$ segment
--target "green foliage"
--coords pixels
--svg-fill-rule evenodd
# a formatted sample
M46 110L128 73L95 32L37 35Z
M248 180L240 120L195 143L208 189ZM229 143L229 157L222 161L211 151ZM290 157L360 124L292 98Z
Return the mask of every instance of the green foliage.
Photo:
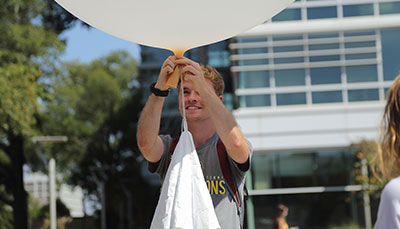
M44 146L49 155L47 156L55 157L61 169L69 170L70 166L75 167L86 153L88 144L94 133L104 124L105 120L114 115L118 112L122 105L133 93L137 93L137 88L129 87L136 79L136 61L125 52L119 51L88 64L84 64L73 62L65 63L61 71L61 75L56 79L53 85L53 99L47 102L41 113L41 130L44 135L59 135L68 136L69 140L68 144L55 144L48 147Z
M0 201L0 222L1 228L3 228L7 229L12 228L13 219L12 214L12 208L8 205ZM0 186L0 196L3 198L7 198L8 194L7 193L4 189L4 187Z
M142 108L140 85L136 77L137 69L136 61L125 52L120 51L86 64L75 62L70 62L63 65L59 75L52 85L53 95L52 99L44 103L44 109L40 112L41 122L41 132L45 135L61 135L68 136L69 140L67 144L56 144L42 145L47 155L56 158L58 171L63 171L73 185L79 185L90 194L97 194L97 185L94 181L94 176L106 183L107 212L119 212L121 205L126 209L126 204L133 205L134 220L137 226L148 227L156 204L158 193L158 187L151 186L142 175L141 168L143 160L136 144L136 134L138 115ZM122 187L135 194L133 202L128 202ZM120 222L127 218L115 220Z
M365 159L367 168L370 168L371 163L373 159L377 149L377 145L376 141L364 139L357 143L352 145L352 147L357 156L358 160L354 165L353 173L355 178L355 182L358 184L367 184L371 186L369 190L370 194L379 195L384 185L377 180L373 175L370 169L369 170L367 175L362 174L362 160Z
M2 228L7 229L13 228L13 221L12 210L10 206L5 204L1 202L0 203L0 226L1 224Z
M48 77L50 72L54 69L57 55L63 50L64 44L58 37L59 33L74 21L73 17L66 25L63 21L63 15L67 14L57 8L57 17L53 17L54 21L49 24L47 15L52 15L56 9L52 0L0 0L0 111L0 187L1 191L0 208L0 219L8 219L8 209L14 216L13 224L14 228L27 228L27 201L23 185L22 168L25 163L25 151L29 144L24 144L33 135L38 133L37 124L37 117L41 106L40 101L48 99L49 95L48 86L44 82L44 77ZM4 220L0 226L8 225ZM54 28L54 25L65 25L60 27Z
M335 225L329 226L329 229L362 229L364 228L355 223L350 222L348 223L347 223L339 225Z
M29 222L30 228L50 228L49 222L50 214L49 209L49 205L47 204L43 206L41 206L39 202L30 196L28 199L29 202L28 207L29 205L28 211L29 209ZM65 219L69 219L68 221L72 220L71 219L69 210L66 206L60 199L57 199L56 202L57 228L61 228L60 226L65 224L66 222L62 223Z

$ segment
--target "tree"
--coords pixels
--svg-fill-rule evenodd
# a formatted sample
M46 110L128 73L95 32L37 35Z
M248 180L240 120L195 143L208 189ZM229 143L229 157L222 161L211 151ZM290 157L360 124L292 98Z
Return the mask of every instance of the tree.
M71 184L78 185L85 189L88 194L97 194L97 187L94 175L102 182L106 182L107 205L109 222L114 222L113 226L128 220L126 214L113 215L112 212L119 212L121 208L127 208L127 198L124 194L124 189L135 194L130 207L137 208L134 215L136 228L141 226L148 228L157 198L158 192L158 187L151 185L142 175L143 159L136 145L136 132L138 115L142 108L140 83L137 77L137 63L127 52L118 51L87 64L76 62L65 63L58 77L53 86L54 92L54 98L45 105L45 109L41 114L42 119L41 132L50 135L66 135L69 139L68 144L56 144L47 146L46 152L53 152L52 156L58 161L59 169L69 172L64 174L69 178Z
M49 8L55 4L49 0L28 0L24 1L14 0L0 0L0 56L0 172L0 186L5 189L0 194L0 201L4 204L12 207L14 228L27 228L27 195L24 189L22 168L26 161L25 149L27 140L37 131L35 127L37 115L40 107L39 98L46 98L46 86L41 80L52 66L48 60L54 60L56 54L62 50L64 45L58 38L58 33L67 28L76 19L70 19L67 23L63 23L63 17L69 13L58 11L60 15L51 19L58 20L50 23L47 18L40 16L53 14L54 10L59 8ZM55 24L65 25L54 28Z

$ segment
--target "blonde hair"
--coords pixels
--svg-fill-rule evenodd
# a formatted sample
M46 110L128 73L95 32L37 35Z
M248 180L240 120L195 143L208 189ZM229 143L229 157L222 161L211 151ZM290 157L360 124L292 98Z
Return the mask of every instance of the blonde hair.
M398 75L394 81L388 93L387 98L387 102L384 111L382 122L379 133L379 139L377 152L372 163L372 170L375 176L378 180L382 182L386 179L389 180L400 175L400 75Z
M201 68L203 72L205 78L210 80L212 82L213 86L214 89L217 95L217 96L221 96L223 94L224 88L224 82L221 76L218 71L214 68L208 65L204 66L201 66Z
M222 96L224 91L224 86L225 88L224 82L222 77L216 69L208 65L202 66L204 65L201 65L201 69L205 78L211 81L215 92L217 96ZM177 89L178 88L179 88L180 82L181 84L180 80L179 80ZM179 90L178 89L178 92L179 94Z

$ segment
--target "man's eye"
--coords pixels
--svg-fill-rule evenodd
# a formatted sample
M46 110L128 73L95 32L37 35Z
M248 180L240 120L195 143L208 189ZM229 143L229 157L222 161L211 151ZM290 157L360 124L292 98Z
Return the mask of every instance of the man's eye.
M184 91L184 94L189 94L189 91Z

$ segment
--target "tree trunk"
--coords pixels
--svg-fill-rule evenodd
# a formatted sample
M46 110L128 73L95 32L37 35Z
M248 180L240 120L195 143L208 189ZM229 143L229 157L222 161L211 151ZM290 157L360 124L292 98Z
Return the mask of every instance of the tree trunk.
M27 197L27 194L24 187L23 176L23 167L25 160L23 149L23 138L20 134L16 136L14 135L9 137L10 147L10 152L12 160L12 167L13 183L12 192L14 200L12 205L13 209L14 223L14 229L27 229L28 227Z

